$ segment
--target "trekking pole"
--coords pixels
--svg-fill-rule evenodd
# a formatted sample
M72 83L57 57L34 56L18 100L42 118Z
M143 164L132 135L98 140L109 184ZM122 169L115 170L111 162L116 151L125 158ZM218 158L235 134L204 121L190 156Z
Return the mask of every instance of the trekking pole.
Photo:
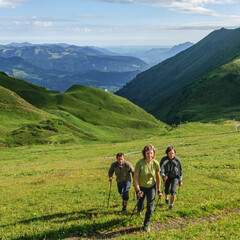
M162 185L161 183L162 187L162 194L164 192L165 182L162 178Z
M110 188L109 193L108 200L107 209L109 206L110 195L111 193L112 182L112 180L110 183Z
M154 208L154 213L156 210L159 202L159 198L158 198L155 209Z
M134 188L133 187L133 192L134 196L133 197L133 201L135 201L136 193Z
M161 200L159 197L158 193L157 196L158 194L158 198L155 209L154 208L154 212L157 208L159 204L159 200ZM162 196L163 198L163 193Z
M135 211L137 206L138 206L140 199L139 197L138 200L135 206L129 219L129 221L130 221Z

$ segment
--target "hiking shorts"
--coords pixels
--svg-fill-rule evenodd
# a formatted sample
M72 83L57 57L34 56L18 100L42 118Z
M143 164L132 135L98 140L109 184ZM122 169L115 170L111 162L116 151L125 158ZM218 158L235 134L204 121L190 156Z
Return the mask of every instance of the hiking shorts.
M165 194L167 195L171 194L172 195L176 195L177 190L177 186L179 182L178 178L170 178L170 177L166 180L165 185Z
M117 183L118 189L119 194L122 194L122 199L126 201L129 200L129 192L131 184L131 181L129 180L125 182L119 182Z

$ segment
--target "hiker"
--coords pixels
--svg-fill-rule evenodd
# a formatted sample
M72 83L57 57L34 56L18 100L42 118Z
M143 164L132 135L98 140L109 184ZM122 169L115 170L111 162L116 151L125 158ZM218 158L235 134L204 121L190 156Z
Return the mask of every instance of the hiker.
M169 206L169 210L173 210L173 205L176 198L177 187L178 183L180 188L182 185L182 167L180 159L176 156L176 151L173 146L171 146L166 149L165 154L166 152L166 156L161 159L160 163L160 167L161 169L160 174L163 179L165 187L165 203L170 205ZM169 204L169 199L168 197L170 193L171 195L170 203Z
M129 198L129 192L131 184L131 174L133 178L134 172L134 168L130 162L126 161L125 160L124 154L120 152L116 156L117 161L113 162L110 167L108 173L109 178L109 182L112 182L113 180L113 173L115 172L118 190L119 193L122 198L123 202L122 203L122 212L126 212Z
M139 199L138 206L138 214L140 215L144 208L145 196L147 199L147 210L145 214L144 226L144 230L148 232L151 230L149 226L154 207L156 191L157 186L158 196L161 200L162 194L160 190L161 185L160 176L160 167L158 162L155 158L155 147L151 144L147 144L142 151L143 158L138 161L135 168L134 179L134 183L137 195Z

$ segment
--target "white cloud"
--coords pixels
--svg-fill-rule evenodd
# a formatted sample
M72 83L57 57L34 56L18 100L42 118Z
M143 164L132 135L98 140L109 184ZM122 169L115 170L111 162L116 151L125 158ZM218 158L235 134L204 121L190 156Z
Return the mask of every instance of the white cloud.
M50 27L54 24L51 22L45 22L39 21L35 21L34 20L33 25L39 27L43 27L48 28L46 27Z
M28 19L28 18L21 16L0 16L0 20L4 20L17 21L27 21Z
M52 27L53 25L53 21L49 18L39 18L35 16L30 17L16 16L9 16L11 17L5 16L0 16L0 21L3 20L1 21L9 20L13 22L16 26L22 26L26 25L30 26L47 27Z
M1 20L5 21L3 20L9 21L7 20L11 21L15 21L28 22L28 23L37 21L46 22L75 22L75 20L71 19L61 19L49 17L50 18L45 17L45 18L33 16L32 17L16 16L0 16L0 22Z
M90 19L102 19L103 17L98 15L86 14L78 14L73 17L77 18Z
M26 2L31 0L0 0L0 9L1 7L10 8L8 7L13 8L15 8L21 6L21 3Z
M74 32L81 32L85 33L92 32L92 30L88 27L76 27L71 30Z
M100 0L98 1L113 3L118 3L139 4L150 5L152 6L169 8L171 10L183 13L188 13L201 15L220 16L222 16L215 11L216 10L209 9L205 6L208 4L228 4L236 2L233 0Z

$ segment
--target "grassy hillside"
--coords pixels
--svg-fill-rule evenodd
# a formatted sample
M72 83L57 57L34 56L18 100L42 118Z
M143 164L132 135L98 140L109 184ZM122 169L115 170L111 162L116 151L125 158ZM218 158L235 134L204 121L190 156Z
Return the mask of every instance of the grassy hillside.
M230 119L240 120L240 58L236 58L228 63L216 69L200 78L188 87L183 90L179 93L175 95L175 97L168 101L168 104L161 109L156 115L165 119L167 118L169 123L178 122L176 123L187 121L216 121Z
M185 124L181 133L175 135L173 129L172 134L149 139L140 139L126 143L107 143L101 144L97 143L85 144L50 145L1 149L0 162L0 203L1 220L0 229L0 235L3 240L62 239L73 237L77 239L157 239L161 236L167 239L239 239L239 210L240 206L239 187L240 176L239 147L240 143L239 132L235 131L234 126L212 126L202 124L197 127L195 123ZM172 212L168 211L168 206L161 199L154 211L150 226L153 232L147 233L142 231L142 225L143 219L134 214L130 221L130 216L136 204L132 185L130 191L130 196L127 215L120 214L122 202L117 191L117 185L115 180L112 185L109 208L107 206L109 191L109 184L107 174L110 165L115 159L115 154L120 151L126 153L126 159L134 165L141 157L141 149L148 143L152 143L156 148L156 160L160 160L167 146L173 145L176 149L177 155L181 160L183 168L183 185L178 195Z
M143 108L164 122L168 122L166 115L161 115L161 109L167 106L171 102L173 97L184 89L188 85L192 83L205 74L226 63L230 60L239 56L240 54L240 28L232 30L222 29L213 32L196 44L184 51L171 58L140 74L132 81L124 86L124 87L116 93L119 95L125 97L134 103Z
M10 115L15 125L15 132L12 134L13 129L4 130L14 138L21 136L22 144L27 144L36 143L36 140L39 139L38 133L47 128L51 128L52 138L50 133L45 136L46 138L44 142L63 142L89 140L110 141L118 142L119 141L127 141L134 138L141 138L147 135L160 135L167 131L168 127L143 110L127 100L113 94L97 89L90 87L77 85L68 90L65 94L48 90L23 80L11 77L0 71L0 85L13 91L26 101L34 106L37 112L38 111L45 115L45 122L40 122L32 118L28 119L32 125L25 126L21 126L22 122L12 117L15 115ZM15 105L11 105L13 114L18 115L14 110ZM8 127L8 122L4 120L4 124ZM30 139L28 135L33 131ZM1 114L6 115L3 109ZM40 125L44 123L47 127ZM37 108L42 109L42 111L36 109Z
M1 115L0 124L0 132L1 136L0 140L0 144L7 146L21 145L32 144L44 144L73 142L79 140L96 140L96 136L95 136L83 131L79 128L65 120L41 110L35 107L24 100L15 93L5 88L0 87L0 111Z

